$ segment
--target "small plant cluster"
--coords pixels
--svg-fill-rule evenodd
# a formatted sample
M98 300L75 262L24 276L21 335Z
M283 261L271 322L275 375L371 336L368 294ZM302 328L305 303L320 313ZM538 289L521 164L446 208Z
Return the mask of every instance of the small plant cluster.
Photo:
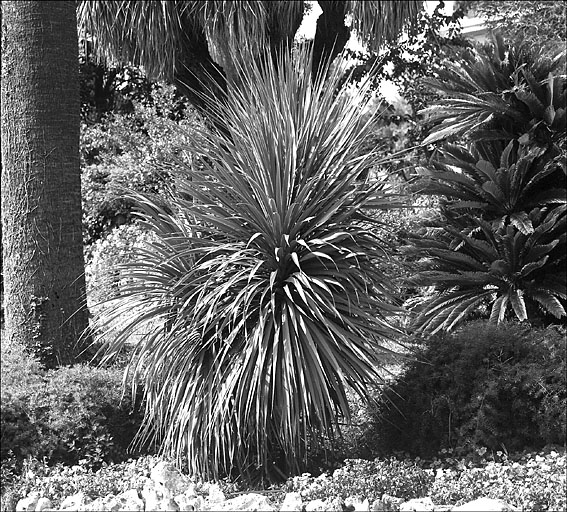
M416 359L410 362L396 380L379 395L370 426L364 435L375 455L387 455L397 451L408 453L413 456L430 457L441 449L453 449L463 454L482 448L486 449L516 451L529 447L538 449L548 444L562 444L566 435L567 382L564 370L566 362L566 346L565 329L555 326L538 329L515 323L508 323L497 326L480 320L465 325L453 334L438 334L427 339L416 355Z
M141 489L145 478L150 476L151 469L158 462L157 458L150 455L112 464L103 463L96 471L85 459L79 460L77 464L71 466L60 463L53 465L48 464L45 458L41 460L33 457L29 457L23 461L21 473L11 481L11 485L3 489L2 500L2 510L14 510L18 500L33 492L37 492L50 499L55 508L66 498L80 492L92 500L111 494L115 495L132 488Z
M346 460L345 465L331 475L325 474L313 478L309 473L289 479L286 485L288 492L299 492L304 500L356 497L360 499L368 498L371 503L386 494L407 500L429 496L435 504L458 505L483 497L501 499L524 510L564 510L567 504L565 491L567 485L565 473L567 459L564 451L550 449L536 453L524 453L512 458L501 452L491 458L486 450L480 450L466 457L452 457L449 449L432 459L406 459Z
M50 464L63 463L70 465L82 462L85 466L98 467L104 462L125 460L128 448L140 425L139 403L133 404L128 390L122 396L122 370L116 367L100 368L79 365L44 371L35 360L22 349L3 342L2 347L1 392L1 436L2 484L6 484L23 471L23 461L30 457L40 460L46 458Z

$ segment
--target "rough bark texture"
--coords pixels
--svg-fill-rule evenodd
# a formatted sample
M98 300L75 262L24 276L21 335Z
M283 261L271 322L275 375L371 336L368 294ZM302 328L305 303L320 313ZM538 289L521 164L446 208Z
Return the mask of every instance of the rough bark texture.
M223 102L226 95L227 85L225 73L221 67L213 61L204 31L199 27L195 26L186 16L183 20L184 32L185 37L181 44L181 50L179 54L176 73L174 78L174 82L181 92L186 95L193 105L201 111L207 112L207 106L204 97L212 96Z
M78 70L78 51L75 3L71 1L4 1L2 7L2 73L1 96L2 174L3 277L5 297L5 340L23 343L35 352L48 367L73 362L80 348L76 343L87 324L87 312L84 306L85 293L84 260L82 249L79 144L80 116Z

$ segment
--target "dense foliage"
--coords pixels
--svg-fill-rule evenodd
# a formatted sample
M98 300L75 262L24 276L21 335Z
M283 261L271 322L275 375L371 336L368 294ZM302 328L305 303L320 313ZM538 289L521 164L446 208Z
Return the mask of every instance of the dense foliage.
M451 449L464 454L478 448L513 452L527 448L540 448L547 444L563 444L566 436L566 421L565 412L567 403L565 367L566 361L566 345L565 330L558 327L537 329L518 324L491 325L482 320L465 325L453 334L440 333L429 338L417 353L416 360L407 364L405 371L383 391L374 414L373 426L364 435L373 443L372 450L373 455L386 455L395 452L406 452L414 456L429 457L443 449Z
M383 494L398 497L405 501L414 498L425 496L434 479L432 474L422 468L413 460L402 461L393 458L382 460L347 459L342 467L333 472L332 477L325 474L315 478L308 474L288 480L288 486L291 491L300 491L303 498L307 500L324 499L331 497L339 497L343 499L354 497L371 501L379 500Z
M440 198L440 209L436 218L424 222L422 230L409 236L408 254L417 264L417 271L410 282L427 292L408 301L414 312L413 328L425 331L451 330L464 321L480 313L496 323L512 318L537 322L560 323L566 320L567 283L565 242L567 153L565 147L566 133L566 96L565 51L557 46L546 50L506 44L497 34L492 45L457 52L455 60L438 71L439 77L428 82L445 96L424 111L435 124L424 143L440 145L433 160L416 171L415 191ZM443 140L465 139L460 144L440 146Z
M126 196L126 190L161 195L168 184L174 182L174 161L179 160L186 163L190 161L191 155L185 152L193 127L199 123L195 113L186 108L185 101L179 98L174 87L161 84L148 85L149 91L146 97L130 100L131 110L125 111L118 109L109 111L96 123L83 122L81 133L81 153L84 239L87 247L109 234L113 228L132 221L131 214L133 203Z
M565 141L566 104L565 79L566 52L563 45L543 46L528 46L521 42L506 43L500 34L496 32L491 43L470 49L454 48L448 53L449 60L436 70L435 77L428 80L428 84L444 96L423 111L432 123L437 123L424 143L428 144L457 135L464 135L474 141L519 139L524 144L532 143L541 146L555 145L556 152Z
M122 371L117 368L95 368L84 365L60 368L56 370L44 371L33 357L27 354L22 347L2 344L1 391L1 434L2 486L7 485L22 469L22 464L27 457L46 458L51 465L59 462L71 465L81 461L90 467L99 465L104 461L125 461L128 449L141 423L140 403L133 406L130 394L122 394Z
M485 25L492 30L502 30L508 39L519 41L523 41L527 44L537 46L548 41L563 41L567 40L566 15L566 9L565 2L558 0L507 0L503 1L489 0L458 0L454 6L470 16L478 16L485 20Z

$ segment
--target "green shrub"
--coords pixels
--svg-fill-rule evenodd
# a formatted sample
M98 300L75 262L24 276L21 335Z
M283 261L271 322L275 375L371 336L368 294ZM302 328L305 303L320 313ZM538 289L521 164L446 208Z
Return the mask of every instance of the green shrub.
M81 131L81 156L84 238L88 246L105 235L113 228L130 221L133 202L124 197L125 189L158 195L162 194L166 185L172 181L171 169L175 167L175 160L189 162L191 158L186 149L192 129L199 122L195 112L189 109L181 119L170 110L175 92L173 86L157 85L152 88L151 101L133 101L133 112L125 114L109 114L96 124L83 123ZM165 164L169 171L163 171Z
M4 477L9 478L21 470L22 461L29 457L48 458L51 463L63 462L69 464L76 464L81 460L94 467L105 461L118 461L126 459L127 449L141 423L141 414L132 406L131 397L128 392L122 397L122 370L118 367L103 369L81 365L60 368L46 372L23 351L14 349L2 354L1 415L1 457ZM27 373L21 373L24 368L28 369Z
M382 393L372 424L365 434L377 455L405 452L422 457L431 456L444 448L458 449L464 452L482 446L494 450L521 450L529 447L537 449L551 443L564 444L566 430L565 331L559 327L537 329L518 324L504 324L498 327L478 320L467 325L453 335L439 334L428 339L414 362L410 363L404 373Z
M44 372L40 363L33 355L27 352L23 346L3 338L1 345L0 386L1 429L0 440L0 458L2 462L2 482L10 480L11 476L18 472L18 462L33 452L33 446L37 443L38 437L37 430L31 422L28 412L28 402L26 398L32 390L42 389Z
M116 295L120 282L119 266L132 260L136 248L143 246L151 238L151 234L144 230L137 224L126 224L118 227L92 244L87 252L87 262L85 270L89 308L93 314L96 310L96 304L101 301L106 300Z
M40 430L42 439L40 451L48 454L53 461L76 463L83 458L96 464L104 461L118 461L126 458L126 449L133 438L139 426L141 419L139 415L131 414L130 396L122 398L122 372L118 369L102 369L83 366L75 366L48 372L44 389L33 395L36 416L35 421L41 425Z

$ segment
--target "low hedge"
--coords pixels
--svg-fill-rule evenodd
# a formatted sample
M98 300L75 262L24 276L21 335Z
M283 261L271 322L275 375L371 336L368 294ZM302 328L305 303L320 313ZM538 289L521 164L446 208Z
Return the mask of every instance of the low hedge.
M95 368L84 364L44 371L36 360L19 347L8 347L3 344L1 378L1 443L0 454L3 484L21 470L22 462L27 458L44 459L49 460L50 464L63 463L70 465L77 464L81 461L92 467L100 466L103 462L119 462L129 457L128 448L142 422L143 414L139 397L133 404L129 390L122 394L122 369L117 367L107 368Z

